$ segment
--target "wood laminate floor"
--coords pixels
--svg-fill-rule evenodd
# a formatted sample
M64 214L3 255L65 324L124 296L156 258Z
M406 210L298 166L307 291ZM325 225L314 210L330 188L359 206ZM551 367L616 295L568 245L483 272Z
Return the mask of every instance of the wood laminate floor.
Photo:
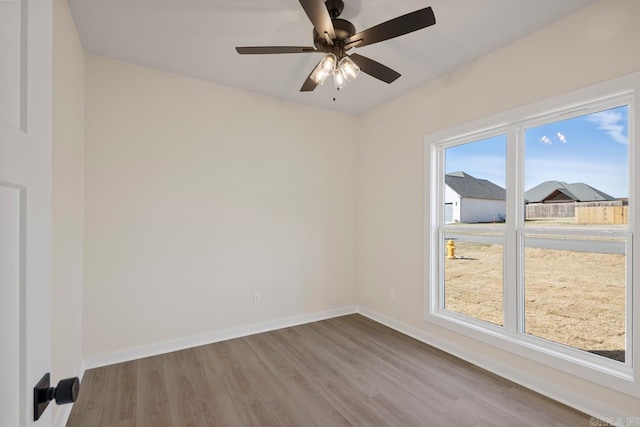
M589 416L563 405L379 324L360 315L351 315L90 370L85 373L79 397L74 406L68 423L69 427L118 426L370 426L589 426Z

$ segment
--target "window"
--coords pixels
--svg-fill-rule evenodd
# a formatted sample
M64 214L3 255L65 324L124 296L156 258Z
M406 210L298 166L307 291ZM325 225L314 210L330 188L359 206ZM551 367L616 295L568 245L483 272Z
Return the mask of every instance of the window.
M449 147L444 150L445 164L443 182L444 222L449 225L443 229L444 239L442 258L444 262L443 291L443 309L472 317L479 320L499 325L503 325L503 232L505 219L506 135L502 134ZM454 207L449 214L447 206L451 203Z
M590 88L427 137L426 147L429 175L426 241L427 262L425 319L451 329L583 377L610 385L611 378L625 382L621 388L639 396L638 368L633 349L638 338L633 316L634 296L633 268L634 212L633 174L635 161L633 148L634 96L638 75Z
M629 181L629 154L628 123L630 98L624 97L579 108L574 118L571 108L558 120L558 113L521 125L522 143L524 147L524 169L522 178L524 182L524 227L516 226L523 242L520 252L523 268L523 333L621 362L626 360L627 337L626 304L628 263L627 248L632 242L628 219Z

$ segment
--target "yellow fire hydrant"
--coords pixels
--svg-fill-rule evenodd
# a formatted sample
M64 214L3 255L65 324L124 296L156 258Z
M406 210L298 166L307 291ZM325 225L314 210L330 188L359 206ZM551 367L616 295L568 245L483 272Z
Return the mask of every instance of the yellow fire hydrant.
M450 259L455 259L455 245L452 239L449 239L447 243L447 258Z

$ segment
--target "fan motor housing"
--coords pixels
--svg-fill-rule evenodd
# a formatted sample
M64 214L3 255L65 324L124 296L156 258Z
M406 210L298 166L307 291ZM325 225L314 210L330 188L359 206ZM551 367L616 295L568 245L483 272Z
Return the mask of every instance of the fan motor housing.
M348 39L356 33L356 29L353 24L346 20L338 18L334 18L332 21L336 37L333 41L342 46L350 41ZM320 35L314 28L313 32L314 44L318 50L326 52L332 52L335 48L329 44L323 35Z

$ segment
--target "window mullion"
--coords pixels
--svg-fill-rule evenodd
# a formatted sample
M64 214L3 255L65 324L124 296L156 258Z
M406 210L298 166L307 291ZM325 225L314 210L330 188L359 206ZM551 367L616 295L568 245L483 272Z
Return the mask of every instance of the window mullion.
M504 290L504 327L511 333L516 333L518 326L518 294L517 290L518 282L517 276L518 272L517 266L518 252L516 243L517 239L517 229L521 214L518 213L518 165L518 157L517 130L516 126L511 126L507 129L506 172L506 226L504 236L504 278L503 282Z

